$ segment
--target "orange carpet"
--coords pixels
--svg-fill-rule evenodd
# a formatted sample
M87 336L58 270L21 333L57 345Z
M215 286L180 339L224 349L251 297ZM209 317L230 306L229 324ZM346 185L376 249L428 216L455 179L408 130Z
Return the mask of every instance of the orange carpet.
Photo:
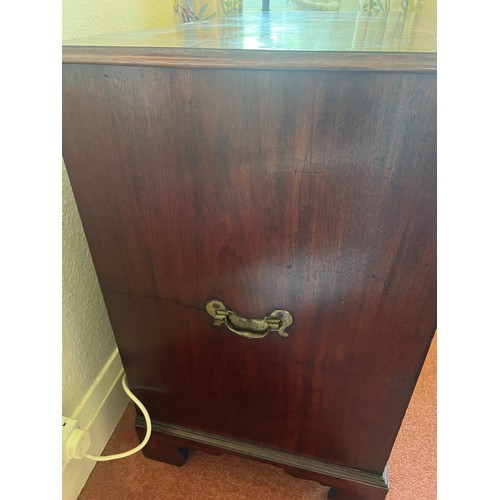
M146 459L139 453L124 459L107 462L98 462L80 495L78 500L124 500L128 499L163 500L325 500L328 488L317 483L290 477L280 468L229 455L214 456L194 451L184 466L180 468ZM389 461L389 476L390 490L386 500L436 500L436 345L436 337L429 352ZM117 453L136 446L137 442L134 426L135 413L131 404L123 416L103 453L105 455Z

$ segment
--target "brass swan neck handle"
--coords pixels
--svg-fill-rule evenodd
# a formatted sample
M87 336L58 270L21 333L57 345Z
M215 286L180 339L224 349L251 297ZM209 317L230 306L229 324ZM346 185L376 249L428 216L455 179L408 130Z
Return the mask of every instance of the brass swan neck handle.
M260 339L266 337L270 332L275 331L282 337L289 337L285 330L293 321L292 315L287 311L283 309L274 310L265 317L258 319L251 319L243 318L227 308L221 300L209 300L206 304L206 310L214 319L214 326L220 326L223 324L231 331L241 336L252 339Z

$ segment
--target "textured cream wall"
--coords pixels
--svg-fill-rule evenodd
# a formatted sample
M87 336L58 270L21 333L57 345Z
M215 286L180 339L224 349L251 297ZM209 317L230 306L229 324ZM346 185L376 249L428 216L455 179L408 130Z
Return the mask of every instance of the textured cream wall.
M63 23L62 32L63 40L67 39L93 35L97 34L155 28L169 25L175 22L172 0L63 0L62 7L62 19Z
M105 307L65 167L63 162L63 190L62 197L63 219L62 304L62 415L70 416L83 398L116 347ZM167 26L175 21L171 0L62 0L63 39L74 38L118 31L129 31Z
M100 289L66 171L63 164L62 199L63 218L62 251L62 363L62 405L63 415L70 416L87 392L116 346Z

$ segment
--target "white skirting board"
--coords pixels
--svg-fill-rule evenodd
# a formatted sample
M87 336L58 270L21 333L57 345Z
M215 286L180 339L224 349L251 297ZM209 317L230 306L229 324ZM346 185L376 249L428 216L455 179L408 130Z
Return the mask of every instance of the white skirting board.
M130 401L129 397L124 393L121 381L123 374L123 367L116 348L93 384L72 415L66 415L72 419L77 420L80 428L89 431L91 440L89 453L93 455L100 455L103 450ZM76 500L97 462L84 458L80 460L72 460L63 464L62 479L62 500ZM138 443L131 443L131 449Z

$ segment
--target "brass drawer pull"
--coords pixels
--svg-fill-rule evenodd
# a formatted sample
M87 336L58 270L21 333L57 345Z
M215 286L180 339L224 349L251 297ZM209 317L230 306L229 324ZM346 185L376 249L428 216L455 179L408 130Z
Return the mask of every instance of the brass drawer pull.
M275 331L282 337L288 337L288 333L284 331L293 321L293 317L288 311L279 309L272 311L269 315L259 319L249 319L238 316L236 313L230 310L219 300L209 300L206 305L207 312L215 319L214 324L216 326L226 325L229 330L243 337L254 339L258 339L266 337L270 332Z

